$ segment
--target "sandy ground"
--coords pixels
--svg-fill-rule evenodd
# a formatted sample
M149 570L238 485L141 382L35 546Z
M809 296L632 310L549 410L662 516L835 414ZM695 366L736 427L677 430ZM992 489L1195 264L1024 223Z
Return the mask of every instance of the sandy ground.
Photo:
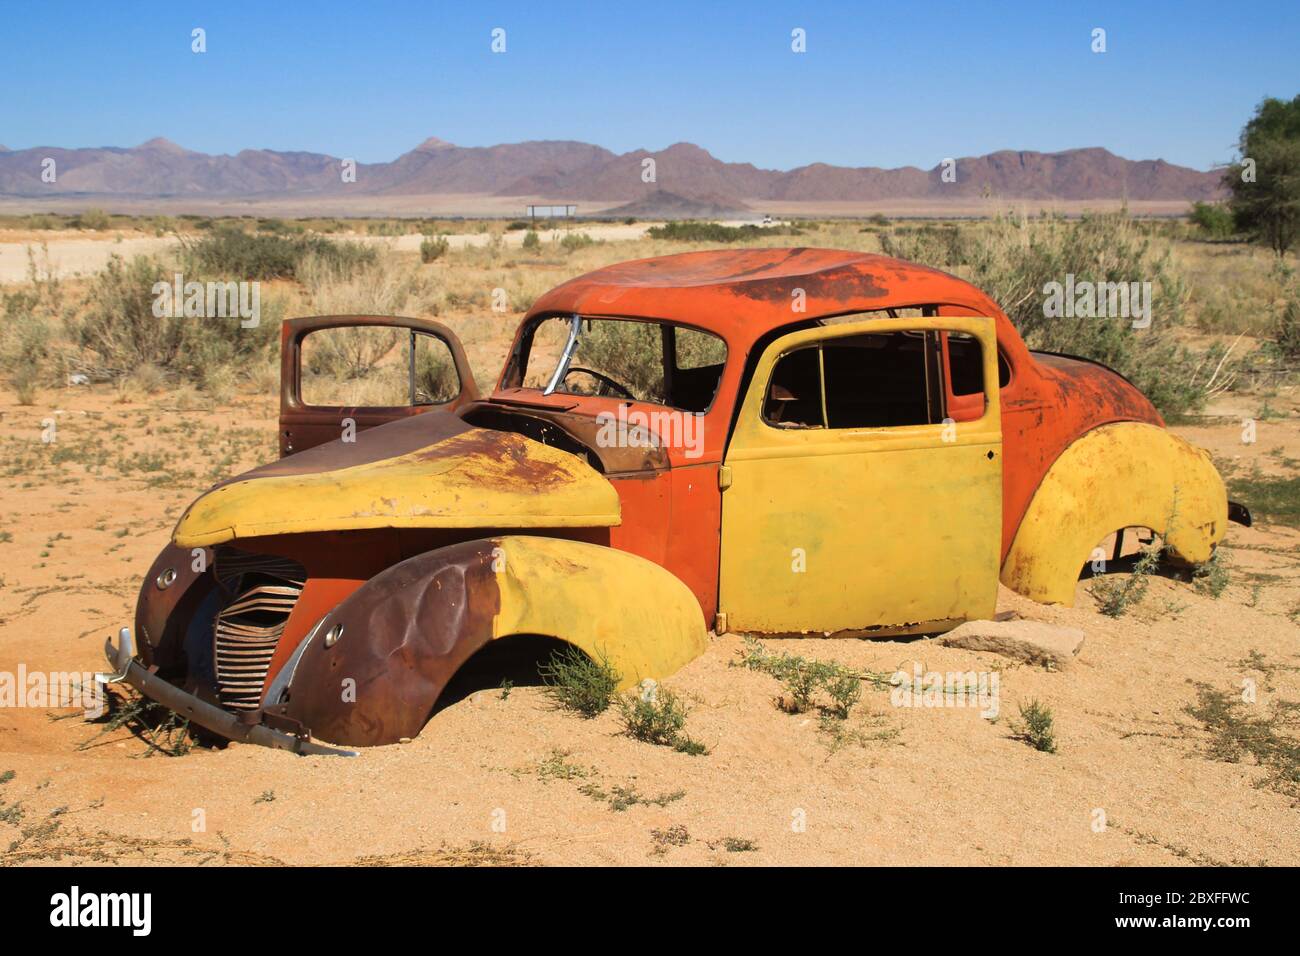
M1001 609L1085 629L1087 641L1076 664L1056 672L923 641L770 641L769 646L876 670L976 670L1000 675L1000 717L991 723L971 709L893 707L888 690L867 689L838 748L814 715L789 716L774 704L780 688L770 676L733 667L742 641L729 634L667 682L691 707L687 731L711 750L692 757L628 738L613 713L588 721L554 709L540 688L486 689L440 712L415 742L363 751L357 758L296 757L240 744L170 757L153 753L135 734L45 707L0 707L0 861L12 863L218 863L861 864L1300 864L1300 819L1295 799L1271 784L1265 767L1213 759L1210 734L1187 711L1200 683L1230 693L1257 681L1259 708L1300 700L1300 648L1293 614L1300 603L1300 533L1264 524L1228 532L1231 585L1218 600L1173 577L1154 577L1140 606L1122 618L1103 617L1081 581L1075 608L1041 607L1003 590ZM99 671L104 637L129 621L139 580L185 504L215 477L271 456L275 424L270 400L243 400L231 407L180 410L166 394L140 404L119 404L108 391L81 388L43 394L34 408L0 403L0 671ZM1243 447L1234 421L1178 430L1204 445L1276 468L1279 448L1300 457L1300 428L1292 418L1259 424L1259 442ZM1040 753L1013 736L1017 704L1035 697L1053 709L1060 752ZM644 801L617 810L607 797L629 787ZM40 438L53 419L55 442Z
M138 255L162 255L174 249L179 241L175 236L159 237L125 234L108 241L103 235L87 234L66 238L63 233L0 233L0 284L26 282L29 276L31 256L35 256L38 269L52 271L60 277L88 275L102 270L114 254L125 259ZM654 222L632 224L586 224L566 229L542 230L538 233L543 241L550 241L568 231L584 232L594 240L615 241L640 239ZM393 248L398 251L418 252L424 236L413 234L396 237L359 236L339 234L337 238ZM448 234L446 238L452 249L486 246L494 238L488 232ZM526 231L516 230L502 234L501 240L506 247L521 247Z

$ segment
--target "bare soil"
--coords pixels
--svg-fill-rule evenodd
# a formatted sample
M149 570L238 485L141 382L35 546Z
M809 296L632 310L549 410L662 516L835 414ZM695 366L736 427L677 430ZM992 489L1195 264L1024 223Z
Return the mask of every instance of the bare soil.
M1262 522L1252 529L1232 525L1224 547L1231 581L1217 599L1171 572L1151 577L1146 595L1122 618L1102 616L1083 579L1074 608L1038 606L1003 589L1000 609L1084 629L1088 638L1075 664L1055 673L988 654L945 648L932 639L768 641L768 647L872 670L990 671L1000 677L1000 716L989 722L972 709L893 707L890 692L869 687L846 723L786 713L775 704L781 687L767 675L734 666L743 642L727 634L666 683L691 707L686 730L711 751L695 757L630 739L613 711L590 721L557 710L541 688L484 689L439 712L418 739L349 758L296 757L251 746L197 747L176 758L154 751L140 735L47 707L0 707L0 859L5 863L384 864L1264 864L1300 865L1297 789L1246 754L1229 763L1220 739L1190 713L1201 686L1239 697L1247 679L1258 688L1251 715L1274 715L1278 733L1295 732L1284 704L1300 701L1300 532ZM103 638L130 622L138 582L186 503L212 480L274 456L274 406L261 398L216 408L176 408L174 396L122 405L107 388L42 393L35 408L0 403L0 671L101 671ZM1281 446L1294 459L1300 447L1297 418L1259 423L1257 443L1242 445L1240 423L1225 417L1177 431L1223 455L1275 474ZM1058 750L1041 753L1016 736L1018 705L1033 698L1052 708ZM54 442L41 442L47 419L57 422ZM872 573L869 545L862 554L864 573Z

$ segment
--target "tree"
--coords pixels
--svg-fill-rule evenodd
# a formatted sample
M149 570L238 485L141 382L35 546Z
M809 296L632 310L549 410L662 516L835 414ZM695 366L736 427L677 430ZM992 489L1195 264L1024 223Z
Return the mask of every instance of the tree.
M1225 171L1224 183L1231 193L1229 204L1238 228L1249 233L1272 248L1279 255L1283 255L1300 237L1300 94L1290 101L1268 97L1258 105L1255 115L1243 127L1239 142L1240 159Z

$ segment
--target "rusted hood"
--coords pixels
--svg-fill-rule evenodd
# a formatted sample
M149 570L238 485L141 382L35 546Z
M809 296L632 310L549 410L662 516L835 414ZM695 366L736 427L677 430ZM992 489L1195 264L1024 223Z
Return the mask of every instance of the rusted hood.
M253 470L221 484L197 499L179 520L172 539L180 548L207 547L240 538L267 535L381 528L475 528L606 527L620 524L620 503L614 487L583 460L517 434L472 427L452 415L430 412L356 434L356 442L335 441Z

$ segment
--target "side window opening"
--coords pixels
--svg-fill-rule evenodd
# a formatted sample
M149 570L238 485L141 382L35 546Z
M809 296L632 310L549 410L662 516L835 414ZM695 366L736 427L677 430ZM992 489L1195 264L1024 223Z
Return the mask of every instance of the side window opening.
M828 427L835 428L884 427L932 423L929 339L924 333L897 332L885 334L869 334L826 342L823 346L824 376Z
M775 364L764 404L764 418L772 426L787 428L875 428L937 423L943 419L938 338L933 332L904 331L884 333L872 333L833 339L787 353Z

